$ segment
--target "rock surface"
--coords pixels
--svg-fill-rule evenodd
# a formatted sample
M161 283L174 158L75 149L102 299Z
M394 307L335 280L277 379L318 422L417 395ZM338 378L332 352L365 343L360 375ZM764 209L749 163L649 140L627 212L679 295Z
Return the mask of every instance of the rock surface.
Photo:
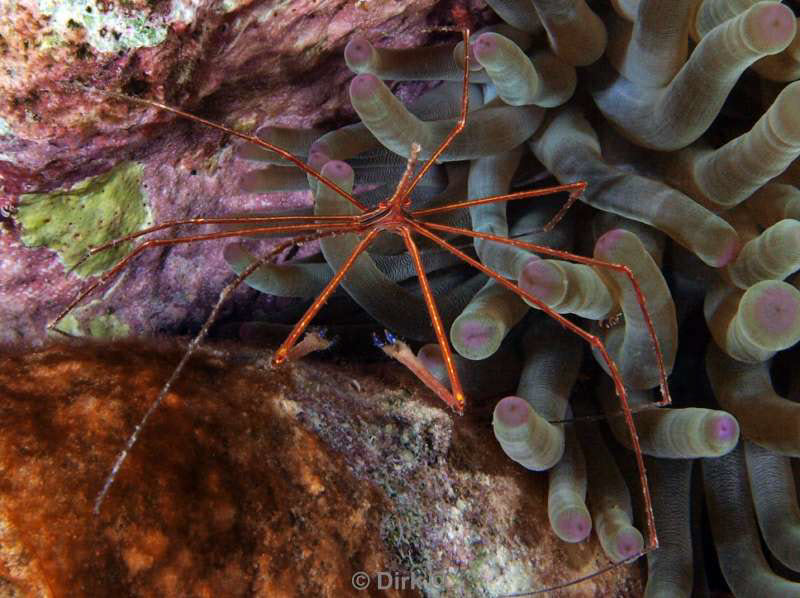
M415 577L429 596L489 596L549 586L590 573L604 563L597 541L570 546L557 540L546 521L546 478L513 465L496 446L488 420L490 406L474 405L461 419L448 413L395 364L341 367L315 359L272 370L265 355L219 346L194 358L161 409L154 415L121 470L98 517L91 516L91 504L119 448L181 354L178 346L130 343L57 345L23 355L0 357L0 594L35 596L177 595L216 596L373 596L419 595L419 591L378 590L378 572ZM556 594L562 596L640 596L642 591L640 566L614 570ZM350 578L360 570L373 576L367 592L354 590Z
M203 1L198 2L134 0L119 2L21 0L0 5L0 207L12 216L0 219L0 344L43 342L45 326L70 301L94 271L64 272L71 262L61 249L65 243L81 249L92 240L117 238L125 206L137 200L146 207L146 218L137 224L259 210L285 209L308 203L305 194L259 195L240 193L239 178L255 165L234 155L235 143L227 136L159 111L76 88L73 83L146 96L249 132L263 125L305 126L354 120L347 98L347 82L351 76L341 53L355 27L373 39L398 47L418 44L430 34L425 27L454 23L454 16L480 18L477 0L438 3L434 0ZM100 301L86 300L65 329L87 335L120 336L197 328L230 272L222 256L222 241L152 250L138 259ZM70 207L61 193L75 185L94 186L115 166L140 171L129 194L97 194L95 208ZM23 204L64 204L50 216L61 236L49 230L45 240ZM230 304L227 312L271 310L270 300L243 289ZM86 217L100 212L117 214L104 220Z

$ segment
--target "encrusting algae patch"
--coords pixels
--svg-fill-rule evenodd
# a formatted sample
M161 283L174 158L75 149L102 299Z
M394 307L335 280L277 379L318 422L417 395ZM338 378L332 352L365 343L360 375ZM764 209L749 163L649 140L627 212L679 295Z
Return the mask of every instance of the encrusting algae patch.
M113 313L100 314L87 320L86 325L73 313L66 316L55 329L74 337L87 336L98 339L119 339L129 337L131 327ZM76 308L76 312L80 313L84 310L95 309L101 302L97 300L91 302L82 308Z
M121 1L116 8L110 1L104 11L92 0L39 0L38 7L42 14L50 17L53 39L57 40L71 30L85 29L86 41L95 49L102 52L117 52L123 49L155 46L163 42L167 35L168 24L164 18L154 13L126 10L125 3Z
M135 162L126 162L103 174L85 179L68 189L46 193L33 193L23 195L19 204L17 218L22 227L21 241L28 247L46 247L56 252L67 270L74 268L75 273L82 277L89 277L107 270L128 253L131 244L122 244L90 258L76 266L90 248L139 230L152 222L151 213L147 200L141 186L143 167Z

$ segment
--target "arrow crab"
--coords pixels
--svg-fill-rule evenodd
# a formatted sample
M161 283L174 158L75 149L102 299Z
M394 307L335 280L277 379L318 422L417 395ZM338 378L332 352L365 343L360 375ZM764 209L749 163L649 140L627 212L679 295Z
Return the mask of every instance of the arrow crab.
M523 345L535 345L537 333L526 316L530 305L553 319L559 326L543 328L557 345L566 331L589 343L612 382L638 469L647 530L647 543L632 529L630 496L594 518L610 560L622 563L659 547L642 454L626 387L641 363L626 352L646 353L650 366L635 388L661 387L662 400L649 406L669 405L667 376L675 356L664 317L652 313L652 266L634 234L616 228L599 237L593 258L546 245L544 233L556 227L587 186L582 180L544 188L510 190L523 155L523 146L540 128L547 108L560 105L574 93L574 69L550 53L526 57L509 31L500 29L473 36L465 29L460 43L425 49L424 61L443 63L426 78L453 80L428 93L408 112L380 79L417 79L421 53L376 49L364 38L354 38L344 52L350 67L359 74L350 83L350 96L362 122L317 137L306 131L266 130L256 137L145 98L108 92L103 94L167 111L247 141L243 156L273 163L242 181L243 188L259 191L307 183L315 198L314 213L200 218L164 222L91 249L92 256L157 231L169 231L170 237L146 240L83 291L55 318L54 326L96 289L112 281L138 255L153 248L218 239L263 235L289 237L255 260L234 245L226 256L239 275L220 293L219 301L121 452L95 502L96 512L151 414L158 408L189 357L206 335L222 303L238 285L283 274L283 281L264 281L267 288L314 299L275 353L276 364L304 353L296 347L307 327L340 285L359 305L393 332L418 341L436 340L415 356L391 336L385 350L405 363L453 411L462 413L470 391L463 388L456 361L484 359L495 353L515 326L528 327ZM531 384L538 365L532 362L525 368L517 397L504 398L495 409L494 431L507 454L530 469L550 469L579 448L562 426L570 417L565 395L542 407L521 387ZM579 486L568 462L555 485L569 490L551 498L552 521L558 535L569 541L581 541L590 530ZM626 338L613 340L601 330L588 331L563 314L570 313L599 321L624 313ZM277 266L271 264L278 256L319 241L326 261ZM478 271L480 278L451 275L454 258ZM560 209L535 204L541 196L568 193ZM217 232L180 235L180 231L203 225L219 225ZM386 193L387 176L399 177L392 193ZM417 293L397 283L416 279ZM441 105L456 106L456 113L441 113ZM532 79L534 64L544 76ZM535 447L542 436L547 447ZM639 257L628 262L619 255Z
M603 2L589 9L582 0L488 2L508 27L476 34L471 55L442 45L398 54L356 37L347 48L346 59L356 74L352 98L362 122L332 132L267 129L239 155L269 163L240 180L245 191L312 188L314 211L195 219L154 233L181 239L164 244L175 251L145 251L123 272L147 271L148 287L171 297L188 290L187 311L197 315L193 284L152 285L157 255L179 256L198 235L296 236L277 247L285 264L260 263L239 244L226 249L227 262L251 285L272 294L314 302L348 262L352 267L319 315L343 323L339 307L356 303L385 329L424 345L415 356L390 337L383 348L406 362L453 410L476 404L475 378L514 379L516 394L497 403L493 433L508 456L530 470L550 470L549 520L557 537L579 543L593 527L611 561L626 560L655 544L651 517L646 517L647 543L631 524L632 503L641 495L640 513L654 513L663 548L649 552L648 591L689 596L693 586L689 502L693 459L703 471L708 512L724 575L735 595L752 595L777 582L784 594L798 593L764 561L761 540L789 568L800 571L787 533L796 519L796 497L788 457L800 454L791 423L798 417L795 405L775 395L769 363L800 338L800 296L790 275L800 267L797 218L798 94L798 61L794 3L699 1ZM653 493L630 493L587 414L578 368L582 334L548 317L525 291L602 343L618 370L611 368L594 340L595 358L609 373L592 377L612 433L621 444L636 448L630 420L635 422ZM520 196L551 175L562 185L588 183L579 202L546 234L539 231L561 215L546 197ZM621 415L615 387L624 382L632 413L654 404L651 393L675 367L676 400L691 402L691 407ZM377 79L445 80L408 108L424 125L411 118ZM491 111L510 116L505 136L470 126ZM498 374L509 355L523 355L522 374ZM144 103L167 120L167 105L120 97L114 106ZM469 259L517 284L514 289L470 266ZM143 298L143 293L119 293L131 275L102 308L112 313L121 294ZM315 173L291 166L274 148L284 149ZM161 221L193 214L223 213L195 210L158 214ZM304 340L285 352L290 359L314 347ZM593 257L578 264L545 248ZM142 98L151 96L132 79L125 92ZM372 244L351 261L365 235L375 234ZM26 112L38 108L35 97L18 97ZM699 357L709 332L714 339L705 362ZM625 273L599 263L625 264L639 286ZM430 303L436 304L441 326L432 328ZM184 198L209 190L184 184ZM461 251L467 262L418 228ZM447 139L449 144L434 163L428 159ZM467 114L464 130L450 137L462 115ZM221 177L199 176L213 187ZM305 255L319 244L323 257ZM585 464L575 448L591 451ZM677 355L678 322L681 326L681 354ZM404 238L411 234L419 259ZM575 9L566 21L561 8ZM225 138L240 134L223 127ZM430 292L420 285L423 270Z
M307 181L314 195L314 213L197 218L164 222L92 248L86 258L158 231L168 231L170 237L144 240L112 268L82 290L52 323L54 327L93 291L112 281L137 255L155 248L216 239L264 235L285 237L260 258L254 259L234 244L225 256L239 274L220 294L214 309L121 451L94 503L96 513L152 413L159 407L194 350L204 338L225 299L242 283L262 285L273 292L314 294L308 307L273 356L275 365L308 352L300 338L340 285L370 314L394 332L422 341L435 340L416 356L390 332L383 350L406 365L454 412L463 413L469 392L462 385L450 339L461 359L482 360L496 352L508 334L525 317L530 305L558 323L552 334L559 338L567 332L589 344L610 378L636 459L647 528L647 544L632 526L630 497L598 509L594 524L613 563L627 562L659 547L643 459L626 388L623 348L608 349L600 334L586 330L561 313L593 314L594 319L610 318L621 309L641 326L646 351L652 360L651 374L663 397L651 407L670 404L667 376L673 355L663 357L658 327L647 306L648 286L636 276L648 265L620 263L614 249L637 241L631 233L614 229L600 238L592 258L542 244L543 235L556 227L587 186L582 180L549 187L508 191L523 154L521 146L541 124L545 107L557 105L572 94L569 67L552 56L537 56L539 68L548 75L532 89L518 89L531 63L511 39L495 31L485 31L474 38L464 29L460 43L424 49L446 64L428 78L461 79L428 93L409 112L380 80L414 78L414 51L379 50L362 37L351 40L344 53L350 67L359 74L350 82L350 97L363 122L316 137L310 132L271 128L252 136L155 101L106 91L105 95L169 112L249 142L241 151L245 157L273 163L268 168L255 170L242 181L243 188L260 191ZM494 431L507 454L530 469L547 470L579 450L563 431L569 417L568 394L537 411L523 397L506 397L495 408ZM584 540L591 527L581 495L568 457L559 482L551 482L551 520L559 536L570 541ZM598 291L578 308L541 295L554 290L549 268L558 268L574 290ZM318 241L327 262L274 265L276 257ZM452 267L454 258L478 271L479 277L437 276L436 261ZM447 96L458 97L455 113L424 122L412 112L430 117ZM560 209L534 205L540 197L568 193ZM215 232L178 234L200 224L223 227ZM535 375L536 366L527 365L518 393L525 398L524 381ZM400 174L393 193L386 195L386 177ZM367 192L354 193L354 184L378 181ZM539 334L528 318L525 345ZM419 283L416 294L396 282L411 279ZM517 205L532 206L510 220L510 210ZM521 63L509 74L503 63L511 60ZM475 79L485 84L483 89L470 83ZM423 313L430 328L420 325Z

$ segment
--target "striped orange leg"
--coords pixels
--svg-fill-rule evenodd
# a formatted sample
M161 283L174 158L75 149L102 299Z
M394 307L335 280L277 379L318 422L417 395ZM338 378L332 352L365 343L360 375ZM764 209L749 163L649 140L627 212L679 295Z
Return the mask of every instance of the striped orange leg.
M463 62L464 66L464 73L462 81L462 94L460 112L459 117L454 127L440 144L413 179L405 191L407 195L411 193L416 186L420 182L436 161L465 127L468 113L469 95L469 47L470 33L469 29L463 29L462 34L464 50Z
M498 282L519 296L533 304L567 329L579 336L596 349L607 366L611 374L622 409L623 415L630 434L639 473L648 531L648 544L645 553L658 548L658 539L655 524L651 497L639 440L628 401L627 394L616 364L609 354L600 338L584 330L553 310L540 300L461 251L431 231L427 227L455 233L486 238L510 245L595 265L609 267L630 273L630 278L635 284L635 279L626 266L603 262L532 244L494 236L475 233L466 229L428 223L418 223L413 221L409 223L415 231L424 236ZM662 389L664 401L669 402L669 394L662 362L660 364L664 377ZM653 337L657 352L660 358L660 349L653 330ZM641 295L641 304L646 313L643 294ZM638 294L642 293L637 284ZM631 558L638 558L642 553Z
M440 398L459 413L463 413L465 399L453 358L448 339L443 326L427 277L418 249L407 227L402 227L402 233L403 239L410 254L419 279L421 290L427 306L433 328L443 356L451 386L451 392L438 392Z
M422 217L480 205L505 201L512 201L550 195L561 192L570 192L570 198L556 215L559 220L580 196L587 186L587 182L579 181L577 182L543 188L529 190L452 203L446 205L411 211L410 215L414 217ZM553 228L555 218L545 226Z
M74 269L89 257L124 243L149 234L163 230L188 225L237 224L261 224L265 225L273 223L310 222L322 224L337 223L353 223L353 217L346 215L318 216L306 215L288 216L248 216L205 218L194 218L168 221L130 233L89 249L86 256L72 269ZM280 229L276 229L276 233L280 235Z
M145 251L159 247L170 246L195 242L267 233L282 234L320 232L325 233L355 232L359 230L356 216L352 216L350 224L321 224L313 223L293 225L278 227L261 227L232 231L226 231L175 238L150 240L143 242L94 282L82 289L79 293L57 316L47 327L54 331L59 322L82 301L99 287L105 285L119 274L132 260Z
M291 349L315 316L327 301L330 296L339 285L346 274L352 267L356 260L369 246L381 231L377 228L373 228L357 245L340 269L332 278L320 294L293 328L288 336L276 351L273 358L273 363L279 364L285 361L288 357Z
M633 288L651 339L656 357L659 371L659 383L662 400L651 405L660 407L672 404L670 396L663 356L652 319L646 305L646 299L637 280L628 266L604 261L567 252L527 242L474 231L467 229L428 222L418 223L427 228L455 234L459 234L492 241L560 258L565 260L618 271L627 277Z

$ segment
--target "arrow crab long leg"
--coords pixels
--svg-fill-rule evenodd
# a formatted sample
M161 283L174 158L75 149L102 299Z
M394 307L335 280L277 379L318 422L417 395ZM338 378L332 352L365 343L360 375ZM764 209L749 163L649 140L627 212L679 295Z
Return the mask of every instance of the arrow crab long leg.
M465 262L492 278L513 292L534 304L540 309L567 329L581 337L598 351L608 366L615 384L616 393L619 398L636 456L645 508L645 513L648 529L648 551L658 549L658 541L653 511L643 458L631 410L628 403L626 390L616 364L609 354L600 338L587 332L553 310L539 299L467 255L426 228L431 223L410 223L416 232L457 256ZM665 382L663 389L665 401L669 401L669 393ZM505 239L499 242L510 242L514 240ZM645 553L635 555L636 559ZM656 344L657 340L653 337Z

